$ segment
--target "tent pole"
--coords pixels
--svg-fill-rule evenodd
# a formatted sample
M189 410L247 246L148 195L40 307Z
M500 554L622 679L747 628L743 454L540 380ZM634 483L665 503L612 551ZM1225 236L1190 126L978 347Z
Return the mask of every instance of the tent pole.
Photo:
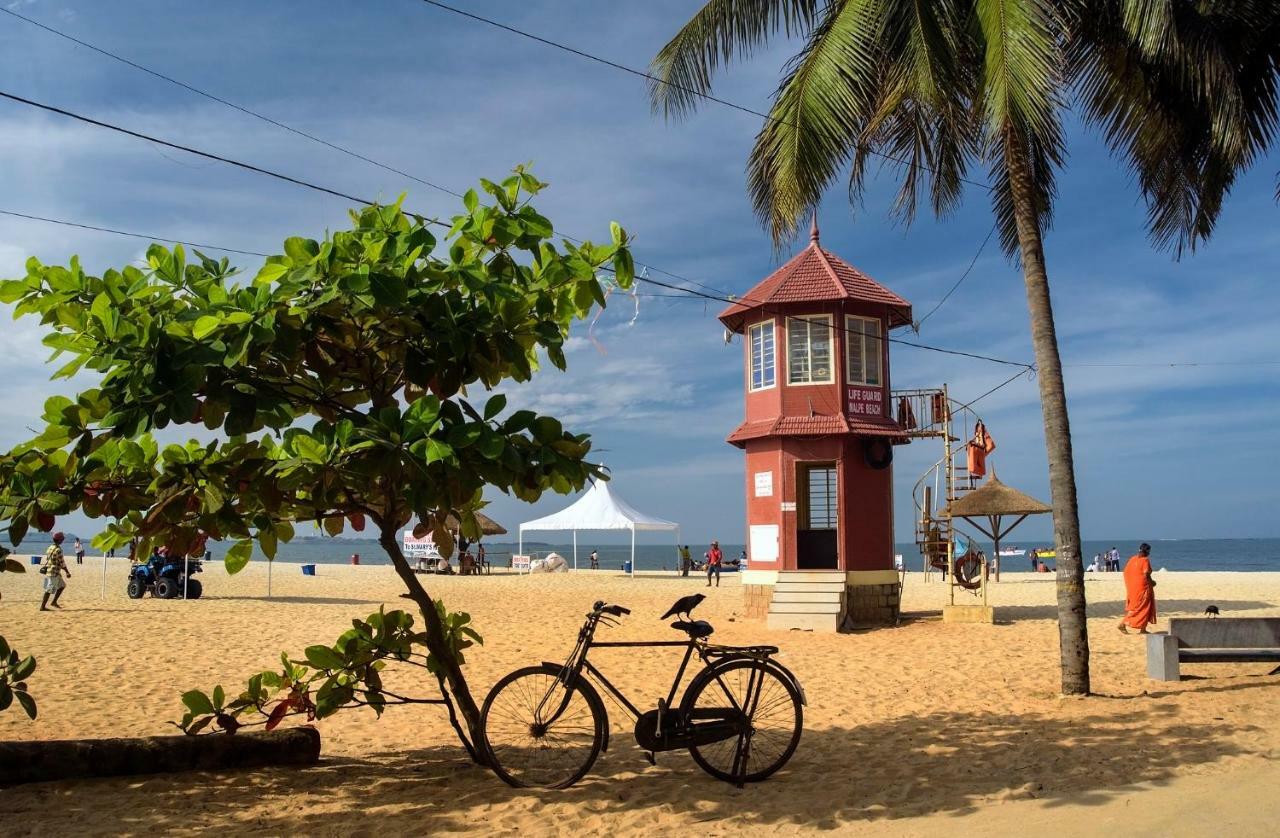
M573 548L574 570L578 570L578 556L577 533L576 529L572 531L573 537Z
M635 527L632 523L631 532L631 576L634 578L636 570L635 549Z

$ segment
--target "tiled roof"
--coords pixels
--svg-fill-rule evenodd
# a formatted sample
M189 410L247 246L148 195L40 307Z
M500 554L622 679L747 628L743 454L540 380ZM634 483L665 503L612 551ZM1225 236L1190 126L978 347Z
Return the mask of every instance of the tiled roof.
M815 237L810 245L741 297L741 301L730 306L719 314L719 318L730 330L741 331L747 312L766 306L793 303L850 299L864 302L885 304L888 308L890 327L910 325L912 318L910 303L820 246Z
M852 434L858 436L883 436L893 438L895 442L903 437L903 431L897 424L888 419L849 418L838 414L830 416L823 415L811 416L785 416L770 419L744 422L727 438L728 442L741 446L748 440L768 436L826 436L844 434Z

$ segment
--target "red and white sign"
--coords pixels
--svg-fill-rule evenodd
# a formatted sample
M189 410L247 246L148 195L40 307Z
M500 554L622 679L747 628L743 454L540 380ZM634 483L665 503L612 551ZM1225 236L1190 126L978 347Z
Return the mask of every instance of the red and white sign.
M884 416L884 394L882 388L876 388L853 386L847 386L847 416Z

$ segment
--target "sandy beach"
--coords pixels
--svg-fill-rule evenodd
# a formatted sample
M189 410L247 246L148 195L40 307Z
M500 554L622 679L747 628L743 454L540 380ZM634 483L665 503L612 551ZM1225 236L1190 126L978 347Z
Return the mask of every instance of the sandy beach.
M929 835L969 832L1152 835L1197 832L1270 835L1280 811L1280 720L1275 712L1280 683L1267 664L1187 666L1181 684L1146 679L1144 640L1115 631L1124 591L1120 574L1088 574L1094 698L1060 699L1053 582L1045 576L1007 573L991 594L999 625L943 625L937 617L947 588L910 573L904 592L905 621L898 627L844 635L774 632L742 616L742 592L731 574L697 611L716 626L715 641L775 643L808 692L804 737L792 762L773 780L741 791L706 777L683 752L662 754L651 768L631 738L629 720L612 706L613 743L584 782L565 792L516 791L468 763L438 707L393 707L378 721L369 710L350 711L322 723L323 763L312 769L193 774L39 784L0 791L0 821L9 835L196 833L345 835L489 832L534 834L812 832ZM354 616L407 604L389 566L320 566L316 577L304 577L296 564L276 566L270 600L262 564L231 578L218 566L204 573L206 598L196 602L126 599L124 560L109 561L106 599L100 599L101 560L91 558L73 569L62 612L38 613L38 574L0 575L0 627L13 645L40 658L31 686L41 711L34 724L14 710L0 715L0 739L135 736L173 733L183 690L221 683L238 691L247 676L312 643L333 641ZM585 610L598 598L627 605L635 613L609 635L615 640L676 636L656 618L678 595L705 590L703 580L666 575L631 578L604 571L545 576L429 577L429 589L452 609L469 611L487 643L470 654L466 674L479 701L498 678L517 666L566 657ZM1280 615L1280 573L1164 573L1157 573L1160 616L1200 614L1209 602L1234 616ZM670 652L623 653L601 649L592 659L630 693L656 697L678 662ZM428 694L412 672L395 683Z

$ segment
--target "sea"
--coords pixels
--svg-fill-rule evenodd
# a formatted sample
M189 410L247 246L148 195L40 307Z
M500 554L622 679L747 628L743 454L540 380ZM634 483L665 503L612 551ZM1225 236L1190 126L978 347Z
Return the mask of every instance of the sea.
M1156 570L1187 571L1280 571L1280 538L1249 539L1192 539L1172 540L1146 539L1152 546L1151 559ZM279 546L276 561L303 564L348 564L353 554L358 554L362 565L390 565L390 561L374 539L303 537ZM583 532L578 541L578 566L588 567L590 550L597 549L602 569L620 570L630 557L630 544L595 543ZM649 544L636 545L637 570L674 570L679 564L673 544ZM1084 541L1085 565L1097 554L1116 547L1124 560L1136 552L1140 539L1120 538ZM571 543L525 541L524 552L538 559L556 551L573 564L573 547ZM506 566L518 545L511 540L484 540L489 560L496 566ZM895 546L908 570L920 570L923 563L915 543L900 543ZM15 553L19 556L42 554L45 544L34 532ZM1003 571L1030 570L1030 556L1025 555L1002 558ZM738 559L745 546L724 542L720 545L726 560ZM1012 542L1001 546L1028 549L1049 546L1049 542ZM213 558L220 560L228 545L210 542ZM691 554L699 559L708 548L708 544L690 544ZM64 547L69 554L76 534L68 532ZM265 561L265 556L255 553L254 560Z

